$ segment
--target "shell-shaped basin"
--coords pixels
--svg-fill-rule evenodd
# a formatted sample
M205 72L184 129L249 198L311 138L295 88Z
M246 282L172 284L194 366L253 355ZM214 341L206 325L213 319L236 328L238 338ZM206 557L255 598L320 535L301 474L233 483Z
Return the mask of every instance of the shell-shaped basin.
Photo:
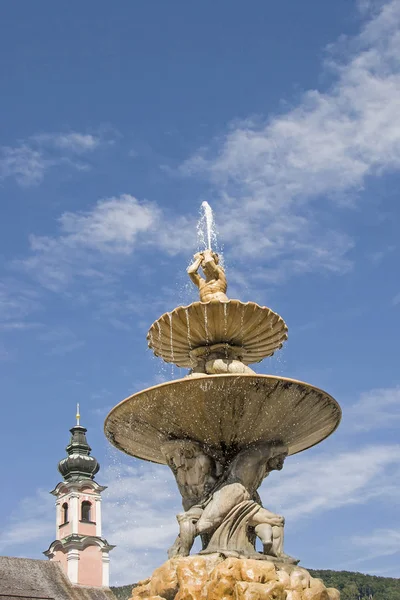
M173 363L180 367L192 368L193 364L190 354L196 348L221 344L243 348L241 359L244 364L256 363L273 354L277 349L281 348L283 343L287 338L287 327L282 317L267 307L262 307L253 302L244 303L238 300L230 300L226 302L217 301L205 302L195 302L188 306L181 306L172 311L161 316L150 328L147 337L149 347L153 349L155 355L161 357L164 361Z

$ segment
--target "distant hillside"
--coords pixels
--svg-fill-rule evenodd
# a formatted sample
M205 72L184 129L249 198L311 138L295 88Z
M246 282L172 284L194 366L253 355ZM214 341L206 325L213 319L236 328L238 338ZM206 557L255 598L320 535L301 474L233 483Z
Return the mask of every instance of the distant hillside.
M334 587L341 591L341 600L400 600L400 579L381 577L354 572L342 571L320 570L313 570L309 569L310 574L314 577L322 579L327 587ZM118 600L128 600L131 595L132 588L135 584L111 588L114 594Z
M128 600L131 596L132 588L133 588L135 584L131 584L129 585L117 587L111 587L111 589L115 596L118 600Z
M309 569L310 574L314 577L322 579L327 587L333 587L337 589L341 592L341 600L400 600L400 579L394 578L388 578L362 574L357 572L322 570L315 570ZM399 576L400 574L400 566L399 568Z

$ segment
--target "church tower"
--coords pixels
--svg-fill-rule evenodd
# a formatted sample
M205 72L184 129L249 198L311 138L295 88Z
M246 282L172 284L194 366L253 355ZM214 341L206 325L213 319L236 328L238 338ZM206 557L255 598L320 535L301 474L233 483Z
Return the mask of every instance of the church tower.
M90 455L91 449L87 442L86 435L87 429L80 425L79 404L77 410L77 424L70 430L71 436L70 442L66 448L68 456L59 462L58 467L63 479L51 493L56 497L56 539L44 553L51 561L59 561L72 583L82 585L104 587L109 587L109 551L114 548L102 536L101 493L107 488L98 484L94 479L100 468L98 461Z

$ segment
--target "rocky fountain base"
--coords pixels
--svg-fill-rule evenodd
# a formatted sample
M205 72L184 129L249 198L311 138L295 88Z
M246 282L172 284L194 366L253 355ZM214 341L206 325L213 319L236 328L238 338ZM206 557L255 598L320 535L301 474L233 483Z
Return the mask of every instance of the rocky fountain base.
M326 588L321 580L311 577L306 569L293 565L275 562L222 556L219 552L205 556L197 555L186 557L172 558L156 569L150 578L142 581L132 590L131 600L296 600L339 600L340 594L335 588Z

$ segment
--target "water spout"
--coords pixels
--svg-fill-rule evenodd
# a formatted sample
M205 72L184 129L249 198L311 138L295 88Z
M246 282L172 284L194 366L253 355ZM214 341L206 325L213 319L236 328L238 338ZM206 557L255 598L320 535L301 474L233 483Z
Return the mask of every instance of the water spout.
M213 212L211 206L205 201L203 201L200 209L201 215L197 225L197 230L199 246L205 249L212 249L213 246L215 250L217 239L217 235Z

